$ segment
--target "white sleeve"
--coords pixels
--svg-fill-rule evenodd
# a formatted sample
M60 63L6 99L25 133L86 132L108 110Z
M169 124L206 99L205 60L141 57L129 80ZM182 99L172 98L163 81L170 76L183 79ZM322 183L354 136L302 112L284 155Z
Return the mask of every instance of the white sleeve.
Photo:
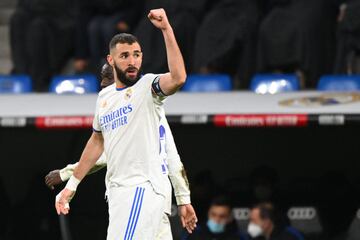
M166 143L167 163L168 161L169 176L171 183L174 189L174 193L176 198L177 205L191 204L189 185L185 170L178 153L176 145L169 125L165 117L163 125L165 129Z
M161 74L154 74L151 73L144 75L142 80L139 81L142 81L143 87L145 87L145 91L147 91L148 96L151 97L151 100L155 105L162 106L167 96L162 93L159 83L159 81Z
M100 103L99 96L96 102L96 105L94 117L92 127L93 125L93 130L96 132L101 132L101 126L99 120L99 101Z
M73 174L74 170L78 165L79 164L78 162L74 164L69 164L64 168L60 170L60 177L63 182L67 181ZM106 167L107 163L106 161L106 157L105 153L103 153L92 168L90 170L87 175L89 175L96 172L105 167Z
M69 164L64 168L60 170L60 177L63 182L67 181L73 174L75 168L77 167L78 163L78 162L74 164Z

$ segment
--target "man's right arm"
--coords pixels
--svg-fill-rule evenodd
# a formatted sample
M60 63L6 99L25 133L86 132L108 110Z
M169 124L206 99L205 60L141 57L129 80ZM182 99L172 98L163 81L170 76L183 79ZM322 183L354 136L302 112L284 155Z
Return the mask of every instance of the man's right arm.
M72 197L74 196L77 186L95 164L103 152L104 147L103 146L103 138L102 134L94 131L87 143L81 156L79 163L79 165L75 168L73 176L71 176L67 184L63 190L59 193L56 199L55 206L58 214L68 214L69 210L69 203Z
M91 136L86 145L80 159L79 164L75 169L73 175L74 177L80 181L81 181L95 164L96 162L100 157L103 152L104 148L103 143L103 138L102 134L94 131Z

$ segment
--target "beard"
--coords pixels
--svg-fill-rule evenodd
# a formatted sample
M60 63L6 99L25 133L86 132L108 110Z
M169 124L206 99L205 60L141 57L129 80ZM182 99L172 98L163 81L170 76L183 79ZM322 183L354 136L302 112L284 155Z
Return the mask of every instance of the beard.
M135 67L129 67L123 71L115 64L114 63L114 67L119 81L123 83L124 85L128 86L132 86L139 80L140 76L140 70ZM133 78L127 76L126 73L129 71L137 71L137 73L135 77Z

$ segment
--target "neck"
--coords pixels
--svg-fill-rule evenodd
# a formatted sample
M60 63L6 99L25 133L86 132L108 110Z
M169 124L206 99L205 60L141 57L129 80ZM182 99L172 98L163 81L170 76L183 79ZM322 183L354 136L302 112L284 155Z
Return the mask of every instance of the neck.
M270 239L270 237L273 231L274 227L274 226L272 223L271 226L267 229L268 230L264 232L264 235L266 239Z
M124 84L119 80L118 79L117 77L115 81L116 83L116 88L123 88L127 86Z

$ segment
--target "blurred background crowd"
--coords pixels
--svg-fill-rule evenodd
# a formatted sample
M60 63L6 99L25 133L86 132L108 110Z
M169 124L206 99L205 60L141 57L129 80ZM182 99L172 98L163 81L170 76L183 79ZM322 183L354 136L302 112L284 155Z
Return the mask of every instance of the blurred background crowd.
M98 73L108 51L108 43L114 34L122 32L131 32L139 38L144 53L143 72L166 72L167 68L165 49L161 33L151 25L147 19L149 9L161 7L166 9L184 57L188 73L210 74L215 73L225 73L231 76L233 89L247 89L251 78L256 73L295 73L300 80L302 88L314 88L321 75L328 74L352 74L360 72L360 2L356 0L198 0L139 0L135 1L127 0L18 0L15 11L11 15L9 22L12 66L9 72L16 74L26 74L31 76L35 92L47 91L51 77L57 74Z

